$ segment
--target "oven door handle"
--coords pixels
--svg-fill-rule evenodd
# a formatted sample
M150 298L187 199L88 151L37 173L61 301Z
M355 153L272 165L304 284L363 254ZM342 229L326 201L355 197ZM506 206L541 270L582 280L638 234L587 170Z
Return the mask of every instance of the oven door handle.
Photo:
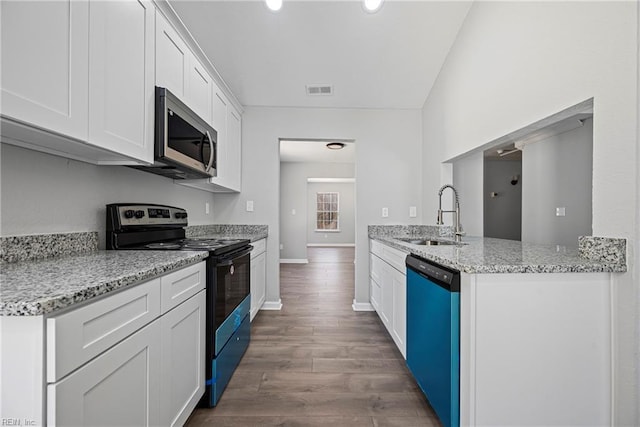
M234 253L229 254L221 261L217 263L216 264L217 267L221 267L233 265L234 261L235 260L246 255L250 254L253 249L253 246L249 246L248 248L244 249L242 249Z

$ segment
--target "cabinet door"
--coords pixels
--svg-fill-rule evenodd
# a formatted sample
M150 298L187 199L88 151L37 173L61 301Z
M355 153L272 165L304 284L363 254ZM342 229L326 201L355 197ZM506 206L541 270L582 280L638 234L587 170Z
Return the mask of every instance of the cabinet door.
M382 277L380 285L381 289L381 299L380 303L381 309L379 313L380 317L390 333L392 329L393 313L393 285L392 281L393 267L383 262Z
M1 2L1 62L2 86L1 107L2 115L83 140L87 140L88 96L88 48L89 18L87 2L66 0L62 1L13 1Z
M371 277L370 280L370 300L371 304L375 310L380 317L381 308L379 303L381 295L380 285Z
M266 252L263 252L253 259L251 261L251 271L250 275L251 293L251 303L250 318L252 321L264 303L266 296Z
M76 426L155 426L160 424L159 386L160 368L160 321L156 320L87 364L58 382L47 387L47 424L51 426L59 425Z
M402 355L406 358L406 276L394 269L392 269L391 280L393 295L393 310L392 329L391 334Z
M192 53L189 56L189 67L187 75L185 102L192 110L208 123L211 123L212 114L211 110L212 102L212 86L213 82L211 77L205 69L195 57Z
M153 162L154 86L154 34L155 8L149 0L135 0L133 1L90 1L89 103L89 143L99 146L148 163Z
M156 85L167 89L179 98L184 101L186 92L186 86L189 63L191 53L187 46L179 35L161 14L157 12L156 21L156 35L155 39L156 49L156 62L155 66L156 78Z
M217 132L217 176L212 178L212 182L218 185L227 186L227 177L229 169L228 166L228 151L227 147L228 143L227 134L227 111L229 103L226 97L218 87L214 84L213 88L212 125Z
M162 381L160 398L162 415L160 425L166 426L183 425L197 404L204 392L205 374L205 348L206 294L203 290L167 313L160 319L161 325L161 363Z
M229 104L227 119L227 159L226 161L227 167L228 187L235 191L240 191L241 187L241 118L240 113Z

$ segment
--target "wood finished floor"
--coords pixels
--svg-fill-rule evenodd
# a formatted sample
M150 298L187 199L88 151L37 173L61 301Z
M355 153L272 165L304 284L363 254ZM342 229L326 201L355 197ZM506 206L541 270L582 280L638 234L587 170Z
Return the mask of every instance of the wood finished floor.
M186 424L191 427L202 426L349 426L439 426L437 419L406 368L404 360L375 312L354 312L351 307L354 290L354 248L308 248L309 264L281 264L281 297L284 308L280 311L260 311L251 325L251 344L216 408L196 409Z

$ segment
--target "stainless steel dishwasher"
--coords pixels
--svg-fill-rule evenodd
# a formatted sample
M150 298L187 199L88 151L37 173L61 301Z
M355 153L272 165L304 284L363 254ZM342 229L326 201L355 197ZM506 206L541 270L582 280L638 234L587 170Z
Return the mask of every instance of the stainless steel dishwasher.
M459 426L459 414L460 308L460 273L456 271L409 254L406 259L407 271L407 364L418 384L444 426Z

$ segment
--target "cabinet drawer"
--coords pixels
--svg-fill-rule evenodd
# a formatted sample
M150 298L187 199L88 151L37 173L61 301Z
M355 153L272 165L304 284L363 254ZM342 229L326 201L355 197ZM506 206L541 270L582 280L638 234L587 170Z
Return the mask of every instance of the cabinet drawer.
M253 250L251 252L251 259L255 258L256 257L260 254L266 251L266 239L262 239L252 243L250 244L253 246Z
M406 274L406 270L405 261L407 253L391 247L377 241L371 239L371 252L373 253L392 266L399 271Z
M206 262L199 263L168 274L160 278L161 284L161 312L165 313L191 297L206 287Z
M72 311L47 319L47 381L51 383L55 382L153 320L160 315L160 279L154 279Z

